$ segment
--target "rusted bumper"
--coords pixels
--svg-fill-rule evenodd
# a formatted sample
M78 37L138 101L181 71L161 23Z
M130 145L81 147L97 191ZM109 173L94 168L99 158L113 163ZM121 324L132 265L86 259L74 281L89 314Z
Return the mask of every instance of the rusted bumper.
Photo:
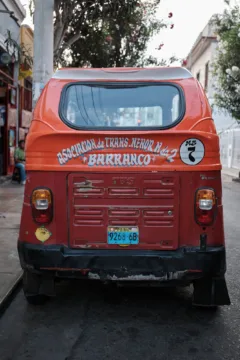
M70 249L66 247L56 246L33 245L19 242L18 247L19 255L22 268L37 273L50 273L60 277L88 278L93 280L110 281L155 281L159 282L180 281L191 281L207 276L209 277L224 276L226 270L225 251L224 247L210 247L203 251L198 248L181 248L175 251L156 251L122 250L82 250Z

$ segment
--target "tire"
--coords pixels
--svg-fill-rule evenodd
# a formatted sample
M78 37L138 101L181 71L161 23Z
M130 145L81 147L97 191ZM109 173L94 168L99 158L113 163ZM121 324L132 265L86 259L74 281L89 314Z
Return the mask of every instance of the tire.
M25 295L25 297L26 299L29 304L32 305L36 306L40 305L44 305L49 299L49 297L45 295L40 294L38 295L31 296Z

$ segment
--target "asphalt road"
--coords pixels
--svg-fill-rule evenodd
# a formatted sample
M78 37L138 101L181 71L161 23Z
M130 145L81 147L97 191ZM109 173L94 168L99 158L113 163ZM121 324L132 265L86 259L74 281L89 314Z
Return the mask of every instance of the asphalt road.
M240 184L232 183L230 178L224 177L225 230L226 234L228 255L228 266L227 281L232 302L231 306L222 308L216 312L192 309L190 305L191 293L189 289L180 290L162 289L123 289L119 295L119 302L110 301L104 289L100 286L94 287L90 284L83 284L76 281L72 282L66 282L58 286L58 297L43 307L34 308L26 304L22 292L20 292L0 319L0 360L101 360L107 359L116 360L184 360L188 359L201 360L205 359L218 360L238 360L240 356L240 245Z

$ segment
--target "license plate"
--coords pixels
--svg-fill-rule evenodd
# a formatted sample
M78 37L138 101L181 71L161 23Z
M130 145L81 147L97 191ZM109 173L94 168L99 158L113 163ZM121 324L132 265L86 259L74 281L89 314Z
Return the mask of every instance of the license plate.
M136 227L108 227L108 244L113 245L127 246L128 245L137 245L139 242L139 229Z

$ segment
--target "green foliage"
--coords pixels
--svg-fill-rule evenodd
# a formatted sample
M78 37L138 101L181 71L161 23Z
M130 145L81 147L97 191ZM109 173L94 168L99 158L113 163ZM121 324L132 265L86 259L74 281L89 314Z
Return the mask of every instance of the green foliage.
M83 66L98 67L158 65L163 64L162 60L159 63L155 57L146 57L146 51L148 43L152 36L159 33L162 28L166 27L166 24L156 18L156 12L161 0L55 0L54 13L54 57L55 65L83 67ZM31 0L30 6L32 14L34 10L34 0ZM170 64L176 60L173 56L166 64Z
M73 25L69 36L72 37L75 33L82 32L83 36L74 43L70 48L70 66L82 66L86 65L94 67L130 66L143 66L147 64L156 64L157 60L153 57L147 58L145 54L148 43L151 37L167 25L156 19L155 14L160 1L145 2L141 3L135 0L122 1L117 0L114 5L104 9L100 9L97 18L93 18L89 21L86 21L84 25L76 21Z
M30 53L30 49L29 49L23 44L19 45L16 40L13 39L12 35L10 30L7 30L7 36L5 42L7 50L7 51L11 56L15 56L16 52L18 56L18 61L20 65L24 65L25 70L26 69L28 69L32 68L33 64L33 59Z
M236 4L232 7L229 1L225 1L228 5L227 9L225 10L223 14L214 16L213 23L216 29L219 39L218 53L214 65L214 74L216 77L216 87L217 93L215 97L215 102L218 107L225 109L235 118L240 122L240 5Z

